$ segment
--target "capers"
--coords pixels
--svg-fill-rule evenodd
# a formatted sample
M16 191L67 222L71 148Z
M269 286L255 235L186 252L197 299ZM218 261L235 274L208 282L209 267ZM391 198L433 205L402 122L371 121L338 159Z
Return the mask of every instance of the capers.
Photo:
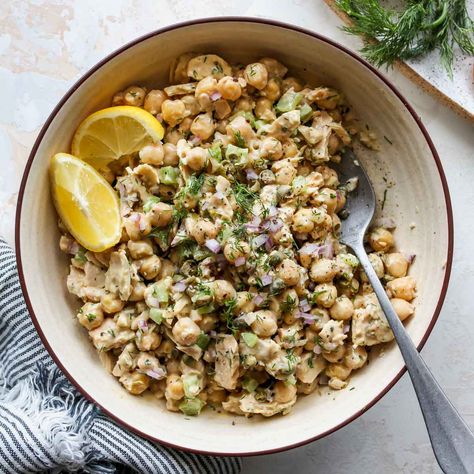
M268 263L273 267L281 263L285 256L282 252L278 251L272 251L269 256L268 259Z
M279 294L286 286L282 279L278 278L275 278L270 286L270 294L273 295Z
M261 172L259 176L259 180L264 184L266 185L270 185L275 183L275 175L271 170L267 169Z

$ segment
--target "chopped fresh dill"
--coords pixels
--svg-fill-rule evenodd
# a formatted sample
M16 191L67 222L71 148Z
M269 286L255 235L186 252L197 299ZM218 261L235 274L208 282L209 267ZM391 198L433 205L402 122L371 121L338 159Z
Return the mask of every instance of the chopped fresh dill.
M387 188L384 190L383 199L381 205L381 209L383 210L385 206L387 198L388 189Z
M258 198L257 194L249 190L247 186L243 184L236 182L233 186L233 192L237 203L245 212L250 213L252 209L254 203Z

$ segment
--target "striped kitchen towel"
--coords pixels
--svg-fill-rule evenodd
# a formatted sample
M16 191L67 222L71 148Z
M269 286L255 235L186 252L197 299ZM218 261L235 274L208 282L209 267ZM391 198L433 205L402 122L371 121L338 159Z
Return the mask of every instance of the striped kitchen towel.
M55 365L40 340L30 319L19 284L14 253L4 241L0 239L0 473L71 472L99 473L136 472L147 474L163 473L170 474L239 473L241 468L240 458L219 458L182 452L154 444L131 433L119 426L79 394Z

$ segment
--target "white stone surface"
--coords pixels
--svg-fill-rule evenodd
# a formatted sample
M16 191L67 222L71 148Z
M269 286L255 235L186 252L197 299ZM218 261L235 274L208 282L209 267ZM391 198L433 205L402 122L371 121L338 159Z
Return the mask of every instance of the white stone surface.
M63 94L78 77L103 56L128 41L151 30L174 22L207 16L226 15L248 15L273 18L307 27L326 35L354 49L359 46L358 40L345 35L338 29L340 22L321 0L243 0L236 2L227 0L44 0L0 2L0 232L13 245L14 233L14 211L20 179L30 149L42 123ZM394 72L387 72L389 76L411 102L429 130L442 159L453 201L455 224L455 258L450 287L441 316L423 352L425 358L442 385L470 426L474 428L474 379L473 374L474 352L474 322L472 296L474 285L474 266L472 257L474 222L474 135L472 125L437 103L402 76ZM433 457L421 415L408 377L404 376L385 398L355 422L322 440L288 452L268 456L249 458L244 461L244 473L355 473L409 473L424 474L440 472Z

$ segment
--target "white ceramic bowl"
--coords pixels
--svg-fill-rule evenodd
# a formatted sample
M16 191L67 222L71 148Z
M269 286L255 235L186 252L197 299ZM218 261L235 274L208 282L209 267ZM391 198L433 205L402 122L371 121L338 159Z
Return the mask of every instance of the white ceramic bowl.
M384 346L382 358L379 349L372 351L369 365L352 376L351 385L356 389L301 397L290 414L269 419L235 417L206 410L199 417L188 419L166 410L163 405L152 398L131 396L104 370L84 331L76 322L74 316L78 303L66 290L67 259L58 249L57 217L50 198L47 171L49 158L56 152L68 150L75 128L91 112L109 105L114 92L134 83L163 87L167 82L169 65L176 56L186 51L214 52L232 60L247 62L266 56L275 57L289 67L292 73L314 84L319 82L333 86L343 91L363 122L370 124L380 137L383 152L376 154L365 150L359 156L367 168L381 198L386 185L383 177L396 184L388 190L384 214L397 220L396 240L401 250L418 255L410 272L418 280L419 296L416 300L416 316L405 326L419 349L424 344L437 318L446 292L452 257L453 235L452 215L446 182L438 155L425 129L411 107L393 86L374 69L351 52L327 39L305 30L271 21L239 18L221 18L174 25L147 35L125 46L104 59L81 78L60 101L41 131L29 158L22 182L17 209L16 246L19 271L23 290L30 313L40 336L51 355L74 385L118 422L147 438L180 448L206 453L247 455L273 452L297 446L324 436L349 423L379 400L399 379L404 369L402 357L394 344Z

